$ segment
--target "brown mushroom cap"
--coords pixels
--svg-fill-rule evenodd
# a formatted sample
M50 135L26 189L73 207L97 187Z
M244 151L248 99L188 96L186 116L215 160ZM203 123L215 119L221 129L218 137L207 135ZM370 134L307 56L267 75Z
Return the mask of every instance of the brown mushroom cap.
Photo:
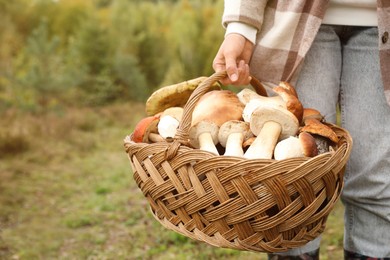
M170 107L182 107L185 105L193 91L198 87L199 84L207 78L203 76L176 84L171 85L160 88L153 92L146 102L145 110L147 115L154 115L165 110ZM220 84L217 82L210 87L210 90L221 89Z
M303 113L303 115L302 122L305 123L305 120L311 118L318 119L316 120L323 121L324 117L323 116L318 110L311 108L304 108Z
M301 103L297 97L290 91L287 89L280 86L273 88L273 90L278 93L283 100L284 100L286 104L287 110L294 114L300 123L302 121L303 113L303 107Z
M302 149L303 155L307 157L313 157L317 155L318 155L318 151L316 142L314 137L310 134L306 132L302 132L299 134L299 138Z
M297 98L298 98L298 95L295 89L292 85L285 81L281 81L279 84L279 86L287 90Z
M144 143L148 143L149 141L148 137L149 133L153 132L156 133L157 131L157 126L159 122L160 117L161 116L158 115L154 116L149 116L144 118L139 121L135 127L132 135L131 136L131 140L137 143L144 142Z
M307 132L311 134L319 135L327 138L333 142L336 143L340 140L339 139L336 133L328 126L322 123L318 120L313 118L310 118L305 120L305 126L300 129L300 132Z
M191 125L195 125L199 122L204 121L213 122L219 127L227 121L234 120L241 120L244 106L239 100L237 96L234 92L227 90L214 90L204 94L199 100L196 105L193 111L192 116L192 120Z

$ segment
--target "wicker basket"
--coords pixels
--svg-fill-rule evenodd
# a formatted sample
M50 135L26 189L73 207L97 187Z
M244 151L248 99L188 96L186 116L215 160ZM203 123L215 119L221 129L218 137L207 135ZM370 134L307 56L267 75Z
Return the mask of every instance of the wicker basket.
M351 151L352 139L347 131L332 124L328 124L336 133L340 139L334 150L311 158L295 158L278 161L274 160L250 159L228 156L217 156L205 151L190 148L187 143L192 111L196 102L207 90L210 85L226 76L226 72L214 74L201 83L189 99L184 109L184 114L177 134L171 143L132 143L130 136L125 137L124 145L132 166L134 180L149 202L154 217L165 227L193 239L218 247L261 252L280 252L299 247L314 239L324 231L327 217L338 200L343 186L343 172Z

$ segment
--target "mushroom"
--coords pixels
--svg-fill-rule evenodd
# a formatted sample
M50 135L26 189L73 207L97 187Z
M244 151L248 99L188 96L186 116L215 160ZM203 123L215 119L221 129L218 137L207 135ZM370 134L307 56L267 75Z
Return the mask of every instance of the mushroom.
M181 107L171 107L164 110L161 115L160 121L158 124L158 133L165 139L169 138L173 138L176 135L177 129L181 120L183 113L183 108Z
M217 155L219 154L216 145L218 142L218 135L219 127L215 123L206 121L200 121L191 127L189 133L190 142L193 147L206 151L208 151Z
M281 86L274 87L273 91L279 95L268 97L261 96L249 89L244 89L240 91L237 95L242 103L245 104L243 115L244 121L249 122L251 115L256 108L264 102L272 101L273 103L278 105L288 110L296 116L299 122L303 121L302 120L303 112L303 108L301 103L298 99L295 92L294 87L293 89L291 85L287 85L294 91L290 91L290 90Z
M279 84L279 86L287 90L293 94L297 99L298 97L298 95L295 89L292 85L287 82L283 81L282 80Z
M215 146L218 142L218 132L221 125L227 121L234 120L241 120L244 105L239 101L237 96L234 92L227 90L214 90L204 94L198 101L193 109L191 125L189 133L190 143L193 147L214 152L212 153L218 154Z
M251 137L253 136L252 132L250 131L250 127L248 122L237 120L226 121L219 129L218 138L219 142L222 146L226 148L224 155L227 156L243 156L244 153L243 148L243 143Z
M198 121L210 120L216 123L219 127L227 121L232 120L239 120L242 118L242 114L244 106L239 100L236 94L229 90L214 90L204 94L199 100L193 110L192 114L192 118L191 125L195 125Z
M339 139L336 133L328 126L322 123L317 119L313 118L308 118L304 120L305 126L300 129L300 132L307 132L313 135L315 139L317 144L317 148L320 154L329 151L330 141L334 143L338 143Z
M273 151L276 144L279 139L284 139L290 136L294 136L298 131L299 123L294 114L276 104L268 102L259 106L252 114L250 121L250 128L253 134L257 136L252 144L245 153L243 157L250 159L271 159L273 155Z
M162 112L166 109L170 107L183 107L187 102L190 96L200 83L208 78L203 76L193 79L179 83L163 87L153 92L146 102L145 110L147 115L153 115ZM210 91L211 90L221 89L220 84L217 82L210 87Z
M302 121L304 126L300 130L300 132L307 132L313 135L316 141L319 154L329 151L329 146L331 146L331 142L337 143L339 139L336 133L328 126L322 123L324 119L323 115L317 110L312 108L305 108L303 114L303 119Z
M315 157L318 153L317 146L314 137L310 134L306 132L301 132L298 137L294 136L291 136L277 143L274 150L274 156L275 160L281 160L290 158L301 157Z
M157 115L151 116L149 116L144 118L139 121L135 127L133 134L131 136L131 140L137 143L143 142L146 143L162 141L164 141L164 139L158 134L157 125L159 123L160 119L160 114Z
M177 130L178 127L180 122L177 119L170 115L166 115L162 117L161 117L157 127L158 127L158 133L165 139L169 138L173 138L176 134Z
M250 101L254 99L264 100L265 99L272 99L276 101L274 102L280 102L281 105L284 106L286 105L284 103L280 96L273 96L269 97L265 96L262 96L258 94L254 91L250 89L246 88L243 88L239 93L238 91L237 96L241 102L245 105Z
M292 92L289 90L283 87L279 86L273 88L274 91L278 93L278 94L282 99L284 101L288 111L289 111L295 115L299 122L299 124L302 120L303 114L303 107L301 103L297 98L295 90ZM292 89L293 89L291 85L289 85Z
M303 112L302 123L305 124L305 120L311 118L316 119L321 122L325 119L324 118L322 114L317 110L312 108L304 108Z

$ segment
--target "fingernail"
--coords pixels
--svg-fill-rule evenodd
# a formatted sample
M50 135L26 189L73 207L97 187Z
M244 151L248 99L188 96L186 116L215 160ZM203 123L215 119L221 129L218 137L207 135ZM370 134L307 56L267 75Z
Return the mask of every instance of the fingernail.
M238 78L237 74L232 74L230 77L230 78L232 81L236 81Z

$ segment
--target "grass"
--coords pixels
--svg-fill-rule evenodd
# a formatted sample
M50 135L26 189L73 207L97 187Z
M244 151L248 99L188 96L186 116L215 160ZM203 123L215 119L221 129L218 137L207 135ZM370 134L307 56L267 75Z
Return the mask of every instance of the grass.
M151 215L146 201L133 180L129 163L123 149L122 139L131 132L135 124L143 115L143 106L139 104L119 104L103 108L77 109L68 108L39 115L33 115L12 110L5 112L1 115L0 136L0 259L184 259L266 259L266 255L212 247L177 234L162 227ZM340 203L329 217L328 226L323 236L321 247L321 259L342 259L343 216L343 208Z

